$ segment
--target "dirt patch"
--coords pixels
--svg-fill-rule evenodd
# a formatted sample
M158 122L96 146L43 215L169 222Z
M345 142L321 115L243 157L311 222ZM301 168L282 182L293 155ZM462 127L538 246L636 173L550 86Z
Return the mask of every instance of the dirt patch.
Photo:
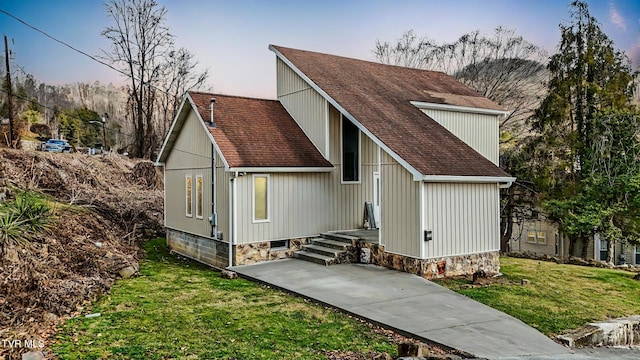
M8 246L0 260L0 338L14 340L43 340L46 346L49 336L55 332L55 326L68 317L82 313L85 307L111 287L121 269L132 265L136 270L142 253L138 244L145 239L163 235L163 201L161 172L150 162L133 160L114 154L91 156L84 154L58 154L2 149L0 155L0 185L8 190L9 197L18 191L29 190L49 197L56 221L47 233L36 234L28 244ZM0 347L0 357L15 358L21 353L36 349L23 347L18 348Z

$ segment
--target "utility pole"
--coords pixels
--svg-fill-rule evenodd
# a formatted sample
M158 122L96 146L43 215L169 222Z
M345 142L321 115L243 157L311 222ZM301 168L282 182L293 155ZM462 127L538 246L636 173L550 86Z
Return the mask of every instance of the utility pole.
M8 97L7 102L8 100L8 106L9 128L10 126L9 135L9 147L14 148L14 124L13 119L12 96L12 89L10 73L9 60L9 52L7 40L7 36L5 34L4 37L5 53L6 65L7 91Z

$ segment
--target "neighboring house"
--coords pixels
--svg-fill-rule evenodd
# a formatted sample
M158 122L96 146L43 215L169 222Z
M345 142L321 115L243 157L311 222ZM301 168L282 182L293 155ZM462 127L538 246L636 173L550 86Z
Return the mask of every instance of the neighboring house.
M309 239L323 232L363 228L364 202L371 202L378 230L375 263L431 277L475 272L479 267L490 273L499 271L499 188L508 186L515 180L498 167L498 123L506 111L444 73L412 69L270 45L276 56L278 101L191 92L187 94L165 141L157 162L165 167L165 221L168 244L176 251L218 267L244 264L289 256Z
M509 250L515 252L527 252L540 255L547 255L559 257L565 259L569 258L570 256L581 257L586 253L586 260L607 261L608 250L607 241L601 239L597 233L591 238L586 240L586 243L582 242L576 243L573 253L569 252L570 247L568 237L562 234L554 222L543 220L532 220L518 224L514 224L513 235L509 242ZM625 263L635 265L640 265L640 245L616 243L614 247L614 251L613 258L616 265ZM586 245L585 252L582 251Z
M522 222L515 222L513 229L512 236L509 242L509 251L516 252L528 252L536 254L541 254L566 258L569 256L569 249L568 240L562 237L562 235L558 230L557 225L552 222L544 220L526 220Z

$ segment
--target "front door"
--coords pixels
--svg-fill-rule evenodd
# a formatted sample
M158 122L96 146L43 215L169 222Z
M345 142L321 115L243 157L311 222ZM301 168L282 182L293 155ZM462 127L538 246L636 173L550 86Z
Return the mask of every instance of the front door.
M380 228L381 219L380 218L381 191L380 184L380 176L379 172L373 172L373 200L374 198L373 204L373 208L374 216L377 228Z

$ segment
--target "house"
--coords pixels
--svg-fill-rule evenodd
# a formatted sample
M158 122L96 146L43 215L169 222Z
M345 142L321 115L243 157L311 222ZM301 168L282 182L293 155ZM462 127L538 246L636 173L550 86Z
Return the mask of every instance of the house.
M509 251L520 253L530 253L540 255L547 255L565 259L576 257L592 260L606 262L608 257L608 244L606 240L602 240L597 233L585 240L576 242L574 249L570 251L569 238L560 231L557 224L545 219L524 220L519 223L514 224L513 234L509 242ZM615 265L627 264L640 265L640 245L615 243L613 257Z
M506 111L444 73L406 68L272 45L268 48L276 55L277 83L277 101L193 92L187 94L164 142L157 163L165 168L165 221L168 245L176 251L217 267L245 264L290 256L320 233L363 228L363 212L367 209L376 228L376 240L362 245L370 249L373 263L430 277L472 273L481 268L488 272L499 271L499 190L515 180L498 167L498 122Z

